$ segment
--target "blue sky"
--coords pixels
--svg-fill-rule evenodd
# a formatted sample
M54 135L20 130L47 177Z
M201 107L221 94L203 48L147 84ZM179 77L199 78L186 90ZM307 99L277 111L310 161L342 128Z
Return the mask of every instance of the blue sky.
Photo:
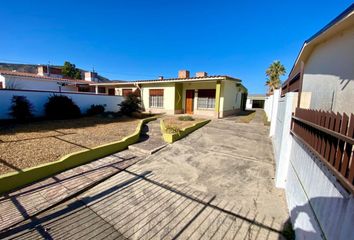
M265 70L273 60L280 60L289 72L304 41L333 19L352 3L348 0L318 1L253 1L193 0L105 1L60 1L1 1L0 62L32 63L37 64L43 63L60 64L67 60L84 69L94 69L100 74L114 80L153 79L161 75L168 77L176 77L179 69L189 69L193 75L198 71L205 71L212 75L229 75L242 79L250 93L265 93Z

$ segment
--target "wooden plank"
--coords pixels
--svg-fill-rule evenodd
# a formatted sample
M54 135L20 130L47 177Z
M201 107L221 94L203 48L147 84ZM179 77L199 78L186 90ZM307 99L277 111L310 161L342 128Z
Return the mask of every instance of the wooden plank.
M335 165L334 164L336 153L337 148L338 144L338 139L334 137L331 143L331 150L330 154L329 161L331 165ZM336 114L332 113L333 115L334 120L333 125L333 131L338 132L339 132L340 128L340 123L341 117L339 113L338 112L336 116Z
M341 170L341 174L344 176L348 176L346 175L349 174L349 167L348 169L349 164L349 160L352 153L352 145L348 143L346 143L343 158ZM350 120L348 130L346 134L349 137L353 137L354 129L354 120L352 116Z
M341 140L339 142L339 148L338 148L336 160L335 167L338 171L340 171L342 163L342 159L344 151L344 146L345 142ZM342 119L341 128L340 133L342 134L346 134L347 130L348 121L348 117L344 112Z
M326 139L324 134L322 132L318 133L320 134L321 140L320 153L323 157L324 156L325 150ZM327 118L325 112L322 112L321 110L322 120L320 124L323 128L324 127L326 126L326 122Z
M350 162L350 167L348 179L353 185L354 183L353 184L354 177L354 153L352 153L352 156ZM351 114L350 127L354 128L354 114ZM352 129L352 134L348 136L354 138L353 130Z
M329 135L326 137L325 152L324 156L327 161L329 161L330 152L331 148L331 142L333 141L333 137L330 135ZM326 128L333 130L333 123L334 119L332 118L332 114L329 112L327 112L326 115L327 115Z

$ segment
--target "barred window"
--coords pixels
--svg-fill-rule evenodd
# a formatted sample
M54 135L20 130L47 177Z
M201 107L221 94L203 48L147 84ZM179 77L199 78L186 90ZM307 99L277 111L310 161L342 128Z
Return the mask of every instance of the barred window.
M198 109L214 109L215 107L215 96L216 94L215 89L202 89L198 90L198 98L197 105Z
M163 108L163 100L164 90L162 89L150 89L149 92L149 107L152 108Z

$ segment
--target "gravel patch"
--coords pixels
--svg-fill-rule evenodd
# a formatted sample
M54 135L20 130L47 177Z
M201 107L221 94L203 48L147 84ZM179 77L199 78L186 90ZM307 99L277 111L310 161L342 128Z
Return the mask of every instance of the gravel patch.
M0 127L0 174L11 172L45 163L54 161L67 154L77 151L91 148L103 144L119 140L133 133L136 129L139 119L123 118L114 119L99 117L85 117L83 118L68 120L44 121L25 124L8 125Z

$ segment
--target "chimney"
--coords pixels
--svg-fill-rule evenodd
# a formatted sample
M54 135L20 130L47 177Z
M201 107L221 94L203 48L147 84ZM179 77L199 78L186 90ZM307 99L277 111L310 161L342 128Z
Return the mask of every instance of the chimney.
M95 72L85 72L84 75L84 80L89 81L97 81L97 73Z
M163 80L165 78L163 76L159 76L158 78L159 80Z
M190 72L187 70L180 70L178 73L178 78L189 78L190 76Z
M207 77L207 72L197 72L196 75L196 77Z

